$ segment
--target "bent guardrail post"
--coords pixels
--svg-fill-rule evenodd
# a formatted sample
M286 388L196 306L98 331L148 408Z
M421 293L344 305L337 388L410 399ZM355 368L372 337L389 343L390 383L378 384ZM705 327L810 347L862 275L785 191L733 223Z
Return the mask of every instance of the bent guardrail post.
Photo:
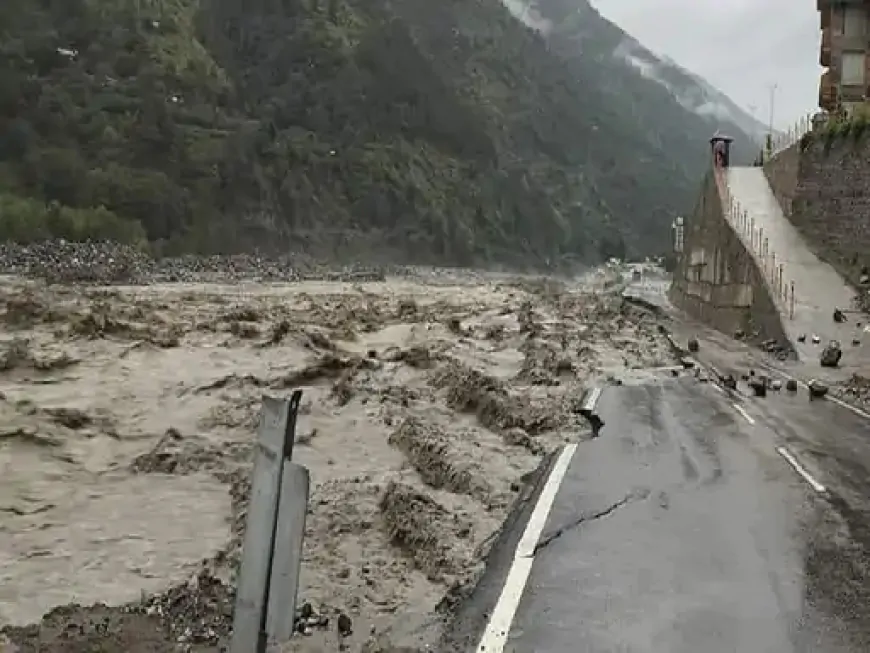
M581 398L578 411L590 424L593 433L593 437L597 437L604 423L596 412L597 405L603 390L599 387L594 387L585 390Z
M301 565L310 483L308 469L291 461L289 455L284 461L277 519L266 615L266 631L271 641L283 642L289 639L294 631L297 596ZM295 428L287 431L291 434L291 443Z
M231 646L232 653L265 653L267 642L290 638L295 618L295 607L309 490L308 470L291 462L296 422L302 391L296 389L289 400L264 396L261 410L242 557L239 573Z

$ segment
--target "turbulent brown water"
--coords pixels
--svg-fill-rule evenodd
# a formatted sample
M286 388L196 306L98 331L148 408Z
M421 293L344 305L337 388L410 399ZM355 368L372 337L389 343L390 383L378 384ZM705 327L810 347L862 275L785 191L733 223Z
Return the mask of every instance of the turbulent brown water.
M618 295L603 290L603 276L577 283L455 274L357 284L318 282L219 285L166 284L132 288L50 287L8 276L0 284L0 393L0 619L11 651L138 653L174 651L180 641L192 651L218 650L231 624L231 590L244 516L250 453L261 395L288 395L295 386L305 389L294 457L310 469L313 482L300 597L324 615L350 614L355 633L345 644L357 651L376 633L432 612L448 591L471 582L524 477L548 450L589 436L586 424L571 410L583 386L593 379L669 364L671 355L650 318L625 310ZM288 651L338 651L334 625L293 641Z

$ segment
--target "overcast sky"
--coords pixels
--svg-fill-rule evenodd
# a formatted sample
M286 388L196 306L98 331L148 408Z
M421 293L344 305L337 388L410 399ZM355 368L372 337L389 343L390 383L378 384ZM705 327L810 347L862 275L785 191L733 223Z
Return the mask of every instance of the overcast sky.
M777 83L774 102L774 122L783 129L801 116L817 110L819 76L821 72L818 62L820 31L816 3L811 0L590 0L600 12L654 52L665 55L692 71L698 73L764 122L769 121L771 84Z

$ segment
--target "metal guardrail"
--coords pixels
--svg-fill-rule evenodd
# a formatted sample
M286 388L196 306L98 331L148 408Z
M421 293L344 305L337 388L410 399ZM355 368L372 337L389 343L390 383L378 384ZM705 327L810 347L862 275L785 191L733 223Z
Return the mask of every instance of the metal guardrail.
M577 410L589 423L592 429L593 437L597 437L605 424L596 411L598 402L602 394L602 388L598 387L592 387L584 391L579 404Z
M289 400L264 396L260 417L250 497L238 584L230 653L265 653L268 642L285 642L291 637L295 623L297 594L310 485L308 469L291 461L295 436L296 420L303 391L295 390Z
M813 114L808 114L798 120L784 132L782 132L772 139L771 147L768 151L765 147L765 153L764 160L768 161L775 156L798 142L802 137L813 129Z

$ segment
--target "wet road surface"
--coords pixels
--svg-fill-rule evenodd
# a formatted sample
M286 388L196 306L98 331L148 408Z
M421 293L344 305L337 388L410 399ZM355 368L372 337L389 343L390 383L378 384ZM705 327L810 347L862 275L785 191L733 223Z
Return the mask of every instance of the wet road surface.
M870 650L865 516L854 502L865 490L868 477L863 467L844 475L849 456L868 429L856 416L830 403L809 405L805 396L769 398L765 405L724 392L689 376L641 385L606 388L598 409L606 424L598 439L579 445L560 486L540 541L504 650L513 653L599 652L712 653L858 652ZM809 446L833 428L850 430L841 452L818 458Z

